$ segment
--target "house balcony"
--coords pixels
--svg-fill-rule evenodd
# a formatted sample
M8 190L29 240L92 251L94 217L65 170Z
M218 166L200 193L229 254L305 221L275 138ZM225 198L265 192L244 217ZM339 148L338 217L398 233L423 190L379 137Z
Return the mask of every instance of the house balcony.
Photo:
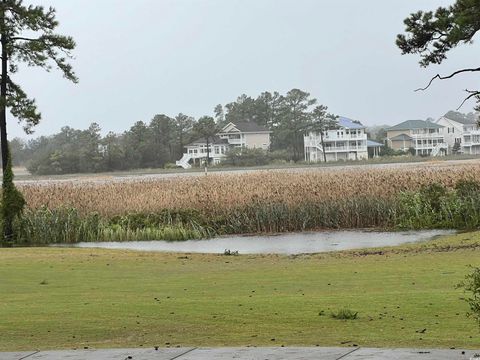
M415 140L430 140L437 139L435 140L442 139L442 140L444 139L444 135L443 134L435 133L433 134L418 134L410 135L411 138Z
M477 146L480 145L480 131L471 131L473 132L465 133L463 135L463 140L461 145L465 147L473 146Z
M349 144L340 146L335 146L336 142L332 141L327 141L324 139L325 148L326 152L337 152L360 151L367 151L367 138L363 138L358 140L362 144L354 145ZM313 147L322 150L322 144L320 139L316 140L311 138L306 138L304 143L306 147Z
M480 146L480 140L476 141L472 141L466 142L461 143L461 146L466 147L476 146Z
M436 143L434 144L414 144L413 148L416 150L433 150L433 149L438 147L442 148L446 148L448 147L447 143Z
M324 142L344 141L355 140L361 141L365 141L367 140L367 136L366 134L354 135L345 135L341 136L331 135L325 134L324 138ZM311 141L315 141L319 143L321 143L321 136L319 135L310 135L305 137L306 142L310 139Z
M330 147L325 149L325 153L346 152L367 152L367 147L365 146L352 146L348 147L347 146L343 147Z
M227 139L229 144L232 145L243 145L245 142L241 139Z
M367 146L365 145L360 145L356 146L352 145L350 146L326 146L325 149L325 153L347 152L355 151L358 152L362 152L367 151ZM310 144L305 144L306 147L315 148L320 151L323 151L322 144L319 144L314 143Z
M471 135L476 136L474 135L480 136L480 130L472 130L468 131L464 131L462 134L463 136L468 135L466 136Z
M192 159L199 159L208 157L206 152L199 152L197 153L183 153L184 157L189 157ZM221 153L217 154L213 151L210 151L209 153L209 157L212 158L213 158L226 157L224 156L226 155Z

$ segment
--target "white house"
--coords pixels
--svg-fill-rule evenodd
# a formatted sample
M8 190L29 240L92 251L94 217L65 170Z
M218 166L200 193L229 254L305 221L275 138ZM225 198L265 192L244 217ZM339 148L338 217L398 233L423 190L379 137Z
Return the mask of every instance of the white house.
M434 156L446 154L448 149L448 146L445 141L444 134L445 126L436 123L423 120L408 120L391 127L387 129L387 137L386 142L389 147L395 150L407 151L412 148L415 152L415 155L429 155Z
M231 149L236 147L241 148L259 148L264 150L268 150L270 146L270 130L253 122L230 122L222 128L216 136L209 141L209 156L214 164L219 164L225 157L227 152ZM206 160L207 154L207 143L206 139L202 138L197 140L185 146L186 150L181 159L176 161L176 165L186 169L191 168L192 163L200 163Z
M477 122L474 118L467 117L460 114L454 117L455 113L448 113L436 121L437 124L444 126L444 137L449 149L450 154L456 143L460 143L459 152L467 154L480 154L480 131Z
M326 161L349 160L359 160L368 158L367 141L367 135L365 131L365 126L358 122L344 117L338 117L338 126L334 129L329 130L324 133L323 139L325 147L325 157L324 157L321 139L321 134L317 132L310 132L304 136L305 161L312 162L323 162L326 156Z

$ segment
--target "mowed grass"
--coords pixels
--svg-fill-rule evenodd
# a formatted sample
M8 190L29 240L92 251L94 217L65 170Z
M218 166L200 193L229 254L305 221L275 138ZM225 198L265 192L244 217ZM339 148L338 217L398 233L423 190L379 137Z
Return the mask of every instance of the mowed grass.
M479 331L472 319L466 319L467 304L460 299L462 292L454 287L470 269L466 265L480 265L480 232L441 239L427 245L410 245L396 248L305 256L233 256L190 254L170 254L90 249L38 248L1 249L0 257L0 351L26 350L37 349L176 346L291 346L295 345L401 347L479 348L480 342ZM358 312L357 320L336 320L329 315L344 308Z

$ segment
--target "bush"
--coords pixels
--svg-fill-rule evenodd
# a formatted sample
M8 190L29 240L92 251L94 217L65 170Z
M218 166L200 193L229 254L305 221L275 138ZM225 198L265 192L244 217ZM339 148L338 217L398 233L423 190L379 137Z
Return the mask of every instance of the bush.
M477 323L480 328L480 268L475 267L472 272L466 276L464 281L457 285L457 287L463 288L467 296L464 300L468 303L470 310L467 314L467 316L472 317Z
M331 315L332 318L340 320L353 320L357 319L358 315L358 312L355 312L349 309L342 309L337 312L332 312Z
M463 179L463 180L458 181L455 187L456 192L458 197L462 198L466 198L474 196L478 196L480 192L480 183L477 182L473 180L467 180Z
M386 146L385 146L381 148L379 155L383 157L384 156L402 156L407 154L407 153L401 150L394 150L393 148Z
M395 222L398 227L406 229L441 228L458 229L477 229L480 225L480 184L476 182L468 180L460 180L453 190L448 190L444 187L438 184L433 184L423 187L419 191L405 192L400 194L398 198L398 207Z
M275 163L281 164L282 163L288 163L292 161L293 161L293 159L292 155L289 151L283 150L277 150L269 152L268 157L269 155L270 162Z
M26 203L22 194L15 186L13 182L14 174L13 176L11 154L9 153L7 161L6 171L3 178L2 194L0 206L0 233L1 239L0 243L4 243L8 246L12 245L15 240L14 235L13 223L22 213Z
M434 211L439 211L442 204L442 202L447 194L446 188L440 184L434 183L423 187L420 191L420 195L428 206Z
M164 169L176 169L180 167L173 163L167 163L164 165Z
M267 151L257 148L250 149L248 148L233 148L227 152L226 157L222 162L222 165L237 166L258 166L267 165L270 160Z

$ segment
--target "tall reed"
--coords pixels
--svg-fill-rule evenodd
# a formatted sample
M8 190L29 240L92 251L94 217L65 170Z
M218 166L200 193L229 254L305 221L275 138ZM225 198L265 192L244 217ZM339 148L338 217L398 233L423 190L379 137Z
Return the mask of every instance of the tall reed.
M56 183L21 187L28 202L28 209L15 225L17 230L17 244L71 243L85 241L178 240L206 238L224 234L255 233L270 233L321 229L362 228L393 228L414 229L440 227L445 228L478 228L480 224L480 165L454 167L378 169L333 170L302 172L261 172L239 175L211 175L207 177L164 180L74 184Z
M129 223L100 217L96 212L83 217L75 208L61 208L53 210L46 208L36 210L27 210L15 223L16 245L65 243L65 244L81 242L112 241L168 240L173 241L208 238L215 234L212 230L193 222L187 224L176 221L159 222L154 225L145 223L146 226L134 226Z

